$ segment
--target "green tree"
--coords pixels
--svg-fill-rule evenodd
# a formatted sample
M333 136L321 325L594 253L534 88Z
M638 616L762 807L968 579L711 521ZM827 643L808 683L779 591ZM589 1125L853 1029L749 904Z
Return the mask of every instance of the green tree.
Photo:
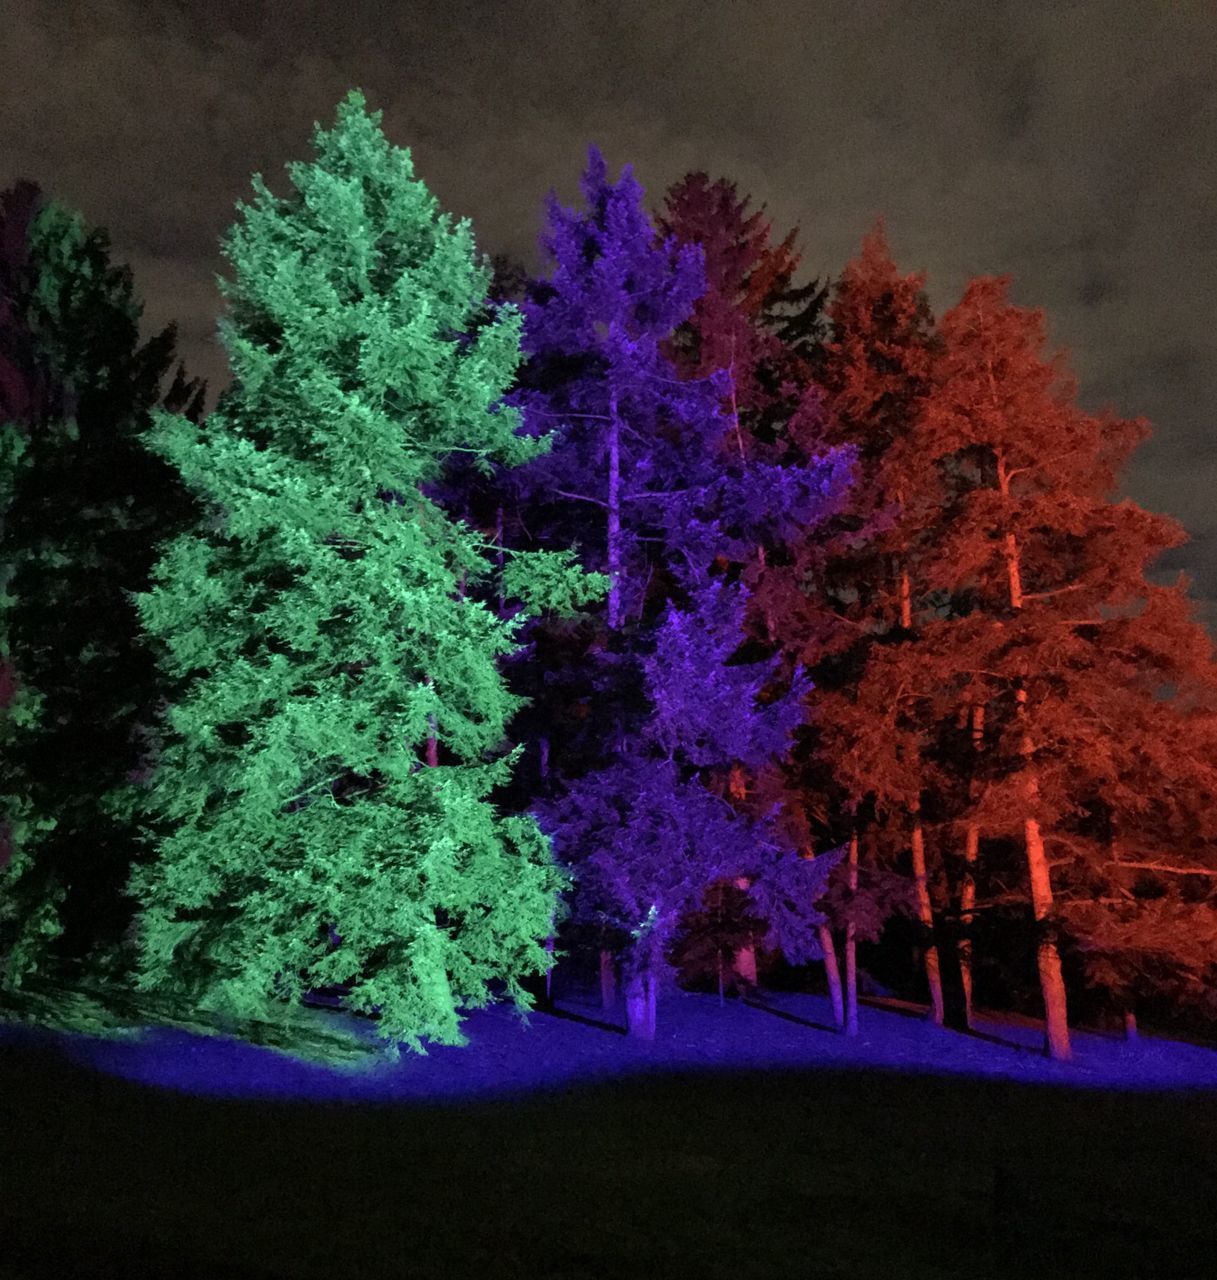
M315 161L287 165L294 192L278 199L255 174L255 194L223 245L237 277L220 283L232 313L219 323L235 379L202 432L184 418L159 413L148 438L210 510L210 522L169 545L137 607L183 691L167 712L164 749L150 793L148 832L160 855L133 878L141 902L138 985L194 1008L249 1019L318 987L345 987L347 1008L377 1014L391 1055L399 1042L463 1044L457 1008L485 1006L499 981L522 1012L533 1004L519 978L545 971L544 940L564 877L530 815L504 816L486 797L509 776L521 748L507 749L504 730L522 700L508 692L498 665L525 619L543 611L570 612L604 592L605 581L578 568L568 551L508 554L498 586L519 608L504 619L487 602L499 550L429 495L454 453L516 466L547 450L550 440L518 434L518 412L500 401L520 360L520 314L510 307L469 333L492 273L476 260L469 222L453 222L414 174L409 152L390 146L357 90L340 104L333 130L314 129Z
M140 844L129 810L146 744L142 735L164 693L128 593L145 588L158 543L187 527L197 517L192 501L163 461L147 453L139 437L158 401L197 420L205 389L184 379L182 367L162 400L161 383L174 358L173 325L142 344L130 269L110 263L109 236L25 181L0 196L0 309L4 314L0 390L0 683L0 979L12 991L36 974L45 978L117 950L133 910L123 891Z

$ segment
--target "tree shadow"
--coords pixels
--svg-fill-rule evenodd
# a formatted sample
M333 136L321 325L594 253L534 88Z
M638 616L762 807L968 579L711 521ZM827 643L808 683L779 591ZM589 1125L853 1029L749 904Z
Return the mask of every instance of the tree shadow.
M753 998L743 997L741 1002L749 1007L757 1009L791 1022L814 1029L835 1034L840 1034L838 1028L779 1009L773 1006Z
M545 1006L538 1004L533 1011L560 1019L574 1022L587 1026L621 1035L627 1035L627 1029L617 1024L610 1023L552 1005Z

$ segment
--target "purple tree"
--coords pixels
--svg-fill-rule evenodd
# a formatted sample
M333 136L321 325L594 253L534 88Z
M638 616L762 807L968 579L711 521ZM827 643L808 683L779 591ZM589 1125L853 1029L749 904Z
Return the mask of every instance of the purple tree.
M658 238L628 165L613 185L594 146L582 182L585 210L566 209L550 194L543 246L553 263L549 278L532 282L523 305L525 365L515 400L529 433L555 432L554 448L520 471L526 525L533 539L580 547L588 568L607 571L612 582L599 632L581 650L583 686L592 708L577 754L566 755L561 740L549 757L559 792L535 807L575 877L575 916L610 926L622 938L630 1034L648 1038L654 1035L656 980L677 920L717 876L748 872L759 895L781 906L800 877L809 914L834 859L802 862L768 815L744 815L706 785L716 772L737 761L756 765L782 751L802 718L808 684L798 672L784 690L773 688L778 661L740 662L747 592L720 572L763 542L805 532L835 509L851 459L838 453L797 468L747 462L721 447L732 422L721 410L730 390L728 371L682 381L661 350L705 287L701 248ZM775 909L779 929L791 937L788 916Z

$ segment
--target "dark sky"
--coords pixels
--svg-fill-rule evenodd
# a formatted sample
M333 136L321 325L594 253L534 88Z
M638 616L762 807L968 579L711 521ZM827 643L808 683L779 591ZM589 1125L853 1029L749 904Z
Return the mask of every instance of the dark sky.
M880 211L901 270L925 270L936 314L953 305L970 275L1012 273L1014 302L1047 309L1051 345L1069 348L1085 408L1150 418L1156 433L1131 466L1126 491L1145 506L1181 518L1193 540L1164 563L1190 571L1210 622L1217 622L1217 69L1217 0L917 0L434 0L0 0L0 187L25 175L111 233L116 259L132 266L148 330L176 318L189 371L209 377L209 405L228 377L216 339L218 243L257 170L282 194L286 160L309 160L313 122L332 124L336 103L351 86L362 87L393 142L412 149L417 173L450 211L471 218L482 250L511 252L534 267L542 197L551 185L572 202L589 140L600 143L612 170L632 161L653 209L670 183L693 168L730 178L767 208L779 233L800 226L806 276L838 274Z

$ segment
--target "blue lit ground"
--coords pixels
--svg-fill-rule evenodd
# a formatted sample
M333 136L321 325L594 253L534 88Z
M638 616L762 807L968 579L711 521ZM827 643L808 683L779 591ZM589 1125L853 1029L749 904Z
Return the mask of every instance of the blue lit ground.
M656 1044L638 1046L613 1029L593 998L564 994L559 1016L535 1012L525 1029L506 1006L468 1015L470 1044L359 1071L325 1070L229 1039L156 1031L139 1040L96 1040L0 1026L0 1280L40 1275L265 1277L504 1276L563 1278L905 1276L1217 1276L1217 1051L1173 1043L1078 1035L1072 1067L1044 1060L1036 1028L1006 1020L981 1025L988 1038L963 1038L896 1011L865 1007L857 1042L824 1031L828 1001L815 995L769 995L769 1010L671 990L661 998Z

